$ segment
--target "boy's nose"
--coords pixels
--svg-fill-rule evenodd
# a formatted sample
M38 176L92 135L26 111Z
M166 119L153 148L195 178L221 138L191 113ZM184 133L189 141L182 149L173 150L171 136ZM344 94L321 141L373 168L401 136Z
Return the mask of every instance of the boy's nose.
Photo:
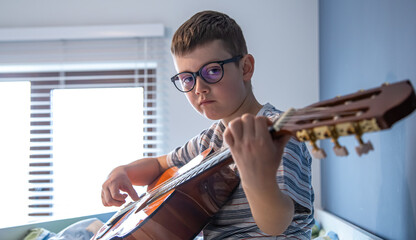
M202 76L197 76L195 84L196 84L195 87L195 93L205 93L209 91L209 84L204 81L201 77Z

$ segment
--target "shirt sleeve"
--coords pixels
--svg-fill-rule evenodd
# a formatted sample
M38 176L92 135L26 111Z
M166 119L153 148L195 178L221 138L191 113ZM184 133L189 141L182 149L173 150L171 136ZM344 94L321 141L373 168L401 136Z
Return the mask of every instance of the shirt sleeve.
M304 217L309 218L313 211L314 194L311 181L311 163L312 159L309 153L309 151L305 144L292 137L287 144L284 151L281 164L279 167L276 178L280 189L286 194L291 197L295 204L295 218L298 215L303 215L302 218ZM281 112L269 104L265 104L262 115L266 116L274 122L279 118Z
M167 154L167 162L169 167L174 167L172 166L181 167L187 163L198 155L200 151L200 140L204 135L206 131L205 129L203 132L196 136L191 139L181 147L179 147Z
M277 179L280 189L286 194L292 198L295 203L295 213L302 214L311 214L313 210L314 195L311 182L311 163L312 159L305 144L300 142L292 137L284 149L284 153L282 158L282 162L278 170Z

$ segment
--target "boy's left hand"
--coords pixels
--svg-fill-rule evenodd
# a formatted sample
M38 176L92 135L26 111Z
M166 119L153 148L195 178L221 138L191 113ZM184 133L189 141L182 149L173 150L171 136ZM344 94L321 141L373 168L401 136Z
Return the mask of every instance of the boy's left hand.
M230 122L224 134L224 138L230 149L240 175L241 183L247 198L254 219L256 223L262 231L271 235L278 235L283 233L292 222L294 210L294 204L292 199L281 191L276 180L276 174L281 162L284 148L291 135L284 135L274 140L267 127L273 123L265 117L246 114Z
M229 124L224 134L224 138L230 149L234 160L237 166L243 184L247 187L255 187L275 180L277 170L280 165L284 147L290 138L290 135L283 135L277 139L273 139L267 128L273 123L266 117L262 116L254 116L250 114L245 114L240 118L234 119Z

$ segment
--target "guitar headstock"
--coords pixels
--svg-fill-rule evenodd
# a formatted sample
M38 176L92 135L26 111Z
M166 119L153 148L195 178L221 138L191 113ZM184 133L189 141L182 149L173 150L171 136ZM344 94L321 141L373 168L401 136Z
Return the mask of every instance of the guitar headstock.
M298 110L290 109L274 124L273 128L277 131L284 131L289 132L301 141L309 141L313 148L312 153L315 158L323 158L326 156L325 152L316 145L316 141L330 138L334 144L334 151L336 155L341 156L349 155L347 149L339 144L338 139L340 137L351 135L355 135L360 145L356 149L358 156L367 153L374 148L370 142L365 143L362 139L363 134L369 132L378 131L389 128L396 122L410 114L416 107L416 98L414 90L409 79L391 84L384 84L380 87L367 90L361 90L356 93L350 94L319 102Z

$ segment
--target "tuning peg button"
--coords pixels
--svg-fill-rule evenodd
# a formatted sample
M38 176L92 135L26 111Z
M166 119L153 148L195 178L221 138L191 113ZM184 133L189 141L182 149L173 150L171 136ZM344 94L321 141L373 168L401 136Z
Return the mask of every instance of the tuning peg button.
M372 150L374 150L372 143L369 140L367 143L361 142L359 146L356 147L356 151L359 156L362 156L360 155L365 154Z
M315 141L310 141L310 143L312 147L312 153L311 153L313 157L317 159L321 159L326 158L327 155L326 155L325 151L317 146Z
M337 138L333 137L331 140L334 144L333 150L336 155L339 156L346 156L348 155L348 151L345 147L340 145L340 143L339 143Z
M319 148L315 149L312 149L312 153L310 154L312 154L314 158L319 159L327 158L325 157L327 156L325 151L323 149Z
M334 153L338 156L347 156L349 154L347 149L343 146L334 146L333 149Z

